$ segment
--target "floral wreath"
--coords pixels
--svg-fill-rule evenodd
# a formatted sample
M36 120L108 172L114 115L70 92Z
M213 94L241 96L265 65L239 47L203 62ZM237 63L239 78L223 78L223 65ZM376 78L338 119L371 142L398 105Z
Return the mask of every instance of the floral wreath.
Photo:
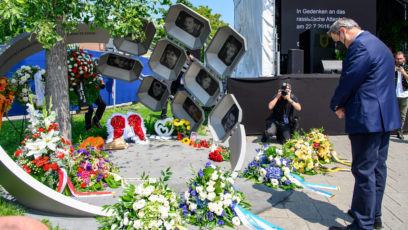
M10 84L14 91L16 96L16 100L24 107L26 107L26 105L29 101L29 95L30 95L35 99L37 99L37 96L32 96L33 92L32 88L31 87L31 81L34 81L34 77L37 72L41 73L41 80L44 85L45 81L45 70L40 68L39 66L33 66L27 65L29 66L22 65L17 71L13 73L11 78L10 80Z
M111 117L108 119L106 124L108 135L106 142L106 143L110 143L111 142L115 139L122 137L123 137L125 140L128 135L129 137L130 128L127 122L127 118L125 115L118 113L113 113Z
M149 142L148 141L145 134L146 134L146 128L144 124L144 121L141 115L136 113L131 112L127 112L127 123L129 126L130 132L127 133L131 135L126 137L126 138L130 138L137 143L143 143L147 144Z
M76 47L68 50L67 55L68 75L69 91L70 103L74 105L79 105L78 97L74 90L74 86L78 84L82 81L86 89L86 94L89 106L98 98L99 92L99 85L97 81L99 74L97 73L96 66L94 59L92 59L92 54L86 53L88 52Z

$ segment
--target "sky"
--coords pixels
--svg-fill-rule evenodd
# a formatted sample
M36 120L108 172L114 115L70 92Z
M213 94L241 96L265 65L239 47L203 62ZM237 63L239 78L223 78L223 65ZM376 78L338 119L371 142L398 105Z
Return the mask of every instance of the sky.
M217 13L221 14L221 20L222 20L227 23L232 27L234 26L234 4L233 0L189 0L193 5L194 6L200 6L198 5L208 6L208 8L211 8L213 13Z

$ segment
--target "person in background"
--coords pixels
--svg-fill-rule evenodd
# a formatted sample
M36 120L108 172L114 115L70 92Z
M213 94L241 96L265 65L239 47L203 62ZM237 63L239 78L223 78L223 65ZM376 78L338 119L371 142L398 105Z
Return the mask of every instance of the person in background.
M100 129L102 129L102 127L99 121L102 117L106 107L106 103L99 94L98 97L94 103L97 105L97 109L94 116L93 117L94 108L93 110L93 105L90 105L88 111L85 115L85 127L86 131L88 131L92 130L93 125ZM105 84L102 77L101 78L100 74L97 80L99 84L100 89L104 89L105 88Z
M394 56L395 60L395 73L396 93L400 114L402 126L401 127L397 132L397 137L402 140L404 139L403 133L403 129L407 113L408 107L408 66L406 63L406 57L404 53L400 51L401 52L396 52Z
M290 83L283 82L282 87L278 91L274 98L268 103L268 109L272 111L271 115L267 118L266 123L266 128L264 134L262 138L262 142L270 142L271 138L276 135L277 140L282 144L286 142L290 138L291 134L291 127L296 126L295 122L296 122L293 118L293 113L294 109L301 112L301 106L296 96L292 92Z
M389 147L390 131L400 128L401 126L394 84L394 58L388 47L370 32L362 30L354 20L347 18L341 18L332 24L328 32L333 41L342 43L348 48L339 82L330 103L330 109L341 119L345 118L346 131L351 142L352 158L352 165L351 170L355 180L351 209L347 212L355 219L351 224L344 227L332 226L328 229L334 230L339 229L365 229L369 230L382 228L381 209L386 182L387 171L386 162Z

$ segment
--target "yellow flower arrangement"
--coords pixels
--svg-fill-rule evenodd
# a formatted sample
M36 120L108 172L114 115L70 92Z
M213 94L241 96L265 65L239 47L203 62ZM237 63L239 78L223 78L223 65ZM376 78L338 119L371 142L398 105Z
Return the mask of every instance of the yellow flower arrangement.
M179 120L180 119L174 119L171 123L174 125L175 129L176 132L179 133L183 134L187 134L191 128L190 123L188 120L183 119Z
M324 129L313 129L308 133L307 133L302 136L297 133L289 140L284 144L283 148L286 156L292 159L295 169L300 172L306 174L316 174L322 172L321 168L321 164L330 163L333 161L332 154L336 152L332 149L332 145L329 141L327 136L322 133Z

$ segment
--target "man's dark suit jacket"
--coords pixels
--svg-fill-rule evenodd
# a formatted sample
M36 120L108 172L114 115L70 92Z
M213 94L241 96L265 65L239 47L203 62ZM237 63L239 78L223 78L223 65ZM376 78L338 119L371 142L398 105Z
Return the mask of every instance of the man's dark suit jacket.
M366 30L358 35L350 45L347 52L346 58L343 62L342 73L334 95L331 100L330 107L334 112L339 107L345 107L345 116L346 132L350 134L359 133L386 132L400 128L401 124L394 83L394 59L390 50L376 37Z

